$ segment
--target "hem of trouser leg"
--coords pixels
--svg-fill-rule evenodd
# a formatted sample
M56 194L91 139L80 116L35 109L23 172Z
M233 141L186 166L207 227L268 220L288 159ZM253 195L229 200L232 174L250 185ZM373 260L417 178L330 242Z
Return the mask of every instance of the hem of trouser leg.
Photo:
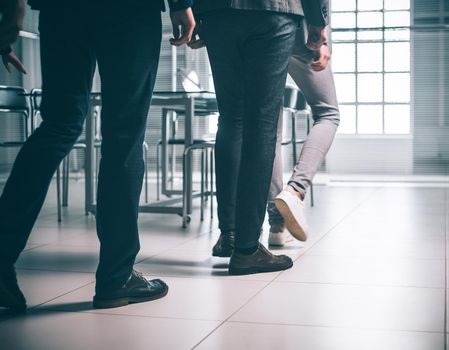
M97 283L98 278L96 278L95 290L97 294L99 291L100 293L104 292L108 292L120 289L129 281L132 276L132 269L129 275L124 282L120 282L114 281L109 283L105 283L103 282L100 284Z
M282 218L277 218L274 220L269 219L269 225L272 226L277 226L277 225L281 226L285 224L285 220L281 217Z
M292 187L303 196L303 198L305 197L306 193L306 191L304 187L293 181L289 181L288 184L288 185Z
M231 229L227 228L225 229L220 227L219 228L220 232L222 233L231 232L235 232L235 228L229 228Z
M259 245L259 240L251 242L250 242L243 244L238 244L238 242L235 243L235 248L240 249L245 249L252 248Z

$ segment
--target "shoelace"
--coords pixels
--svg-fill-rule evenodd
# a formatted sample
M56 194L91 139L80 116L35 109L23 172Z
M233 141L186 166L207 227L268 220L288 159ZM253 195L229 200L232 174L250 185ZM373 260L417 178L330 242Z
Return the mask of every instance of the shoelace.
M133 270L132 274L138 278L140 280L148 284L149 284L149 281L144 277L143 273L139 272L140 271Z

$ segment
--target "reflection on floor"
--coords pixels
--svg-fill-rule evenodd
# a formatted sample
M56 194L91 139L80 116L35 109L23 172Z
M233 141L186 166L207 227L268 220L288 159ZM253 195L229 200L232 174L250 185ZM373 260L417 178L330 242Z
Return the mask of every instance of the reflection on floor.
M170 286L169 295L162 300L115 309L97 311L91 309L98 245L95 230L95 218L83 214L82 184L73 182L71 189L70 207L65 210L62 224L57 224L53 188L27 247L17 264L19 279L31 309L23 316L11 317L0 310L0 349L176 349L217 349L372 350L435 350L444 349L447 326L445 317L446 299L446 239L448 232L449 190L445 188L362 186L315 186L315 207L307 209L312 235L306 244L295 242L278 251L291 255L295 260L294 268L286 272L234 277L226 275L228 260L210 257L211 248L218 235L216 217L200 223L197 209L188 230L182 230L180 217L142 214L140 218L142 248L135 267L149 276L163 278ZM263 242L267 242L266 227Z

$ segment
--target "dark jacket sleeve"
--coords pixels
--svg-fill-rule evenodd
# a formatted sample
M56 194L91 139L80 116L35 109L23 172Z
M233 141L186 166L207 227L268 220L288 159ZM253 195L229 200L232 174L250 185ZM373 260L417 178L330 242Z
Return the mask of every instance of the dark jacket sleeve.
M193 6L193 0L168 0L171 12L172 11L176 11L188 8ZM151 1L153 0L149 0Z
M308 23L317 26L323 27L329 24L329 11L330 13L329 4L329 0L301 0L302 2L305 17Z

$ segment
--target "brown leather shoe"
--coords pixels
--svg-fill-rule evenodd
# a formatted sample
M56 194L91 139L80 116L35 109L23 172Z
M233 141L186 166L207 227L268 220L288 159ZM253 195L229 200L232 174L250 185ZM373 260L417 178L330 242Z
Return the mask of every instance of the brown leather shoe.
M233 231L228 231L226 232L222 232L217 242L214 246L213 248L212 255L218 257L231 257L232 254L234 249L235 236L235 232Z
M133 270L128 282L120 288L113 290L97 292L93 300L93 307L98 309L119 307L134 303L140 303L159 299L167 295L168 291L168 286L160 279L149 280L144 277L142 273Z
M285 255L274 255L261 244L259 242L259 247L255 253L251 255L247 255L241 254L235 251L231 257L230 261L229 270L229 275L244 275L257 273L281 271L291 268L293 266L293 262L291 258Z

